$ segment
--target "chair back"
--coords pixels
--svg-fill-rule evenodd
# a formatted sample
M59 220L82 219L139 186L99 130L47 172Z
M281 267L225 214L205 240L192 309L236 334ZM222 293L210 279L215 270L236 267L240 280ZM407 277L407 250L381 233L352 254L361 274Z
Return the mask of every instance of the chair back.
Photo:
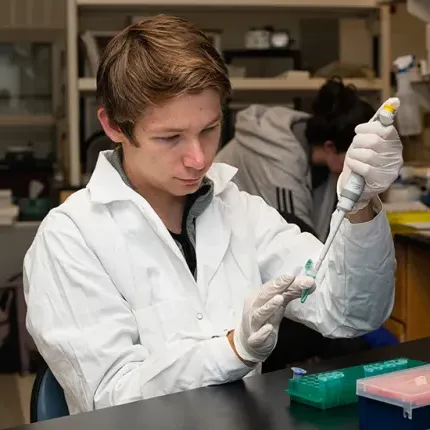
M46 364L37 373L35 381L32 389L30 409L30 422L32 423L61 417L69 415L69 412L63 390Z

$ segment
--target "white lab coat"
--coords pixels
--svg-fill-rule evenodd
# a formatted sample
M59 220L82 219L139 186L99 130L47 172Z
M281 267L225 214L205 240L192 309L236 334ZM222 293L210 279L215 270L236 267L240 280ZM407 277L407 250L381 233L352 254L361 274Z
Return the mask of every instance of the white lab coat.
M226 165L214 164L208 175L215 183L214 200L196 222L197 281L192 277L184 258L168 231L145 199L128 187L102 153L88 186L72 195L65 203L51 211L42 223L24 261L24 288L28 307L27 326L40 352L63 387L71 414L209 385L220 384L242 378L251 371L234 354L224 334L237 326L245 297L264 283L282 274L300 274L308 257L316 259L322 245L312 235L300 233L298 227L286 223L277 212L261 199L239 191L231 181L236 169ZM395 260L390 230L384 213L380 212L371 222L353 226L345 220L334 243L316 290L303 305L298 299L287 306L287 316L314 328L329 337L348 337L360 335L377 328L388 318L393 306Z

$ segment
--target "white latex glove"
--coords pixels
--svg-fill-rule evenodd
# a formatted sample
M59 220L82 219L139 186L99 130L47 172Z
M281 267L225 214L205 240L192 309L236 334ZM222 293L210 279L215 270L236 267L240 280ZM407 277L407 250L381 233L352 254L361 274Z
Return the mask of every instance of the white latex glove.
M303 290L308 288L313 292L316 286L313 278L302 276L293 277L295 276L284 275L263 285L261 289L253 294L245 300L241 323L234 333L234 342L237 353L243 360L256 363L265 361L276 346L280 322L284 316L285 308L289 302L300 297Z
M379 112L386 103L399 103L398 98L391 98L382 104L373 118L367 123L358 125L355 129L356 134L351 145L346 153L344 167L337 183L337 193L339 199L341 191L345 186L352 171L365 178L365 185L360 199L353 208L353 213L367 206L371 199L386 191L398 177L403 163L403 159L402 155L403 147L398 134L394 126L384 126L377 120Z

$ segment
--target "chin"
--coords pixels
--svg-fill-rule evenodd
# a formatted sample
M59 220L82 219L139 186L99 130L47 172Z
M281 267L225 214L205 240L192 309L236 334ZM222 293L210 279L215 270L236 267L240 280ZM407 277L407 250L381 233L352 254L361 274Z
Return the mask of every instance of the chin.
M171 191L173 195L177 196L178 197L184 196L192 194L197 191L200 187L201 186L201 182L197 183L197 184L177 186Z
M201 182L197 183L199 184L192 185L188 185L182 188L183 192L182 196L183 195L187 195L195 193L200 188L201 184Z

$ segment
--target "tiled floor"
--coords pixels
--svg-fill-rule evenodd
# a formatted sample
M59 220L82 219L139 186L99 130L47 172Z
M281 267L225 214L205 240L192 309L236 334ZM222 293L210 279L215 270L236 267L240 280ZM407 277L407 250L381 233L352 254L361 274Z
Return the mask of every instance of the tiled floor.
M0 374L0 429L3 429L24 424L29 422L29 407L32 387L34 379L33 375L22 377L16 374Z

